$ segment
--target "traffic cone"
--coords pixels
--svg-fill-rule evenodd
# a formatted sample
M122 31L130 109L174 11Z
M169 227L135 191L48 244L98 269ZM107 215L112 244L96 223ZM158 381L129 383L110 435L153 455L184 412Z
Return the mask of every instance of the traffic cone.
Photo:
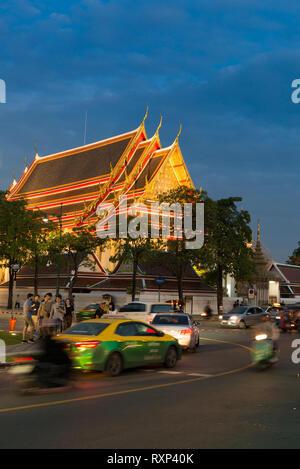
M12 332L15 330L16 320L12 315L9 322L9 331Z

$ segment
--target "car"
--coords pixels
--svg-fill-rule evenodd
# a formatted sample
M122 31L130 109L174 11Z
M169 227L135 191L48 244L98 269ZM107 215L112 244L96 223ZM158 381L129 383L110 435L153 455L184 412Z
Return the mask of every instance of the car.
M220 317L221 326L229 326L233 327L246 328L256 324L262 321L266 315L268 316L270 315L258 306L249 305L247 306L239 306L233 309L229 312Z
M177 339L180 346L184 349L192 351L196 351L200 344L199 331L198 327L199 323L196 322L191 319L188 314L182 314L174 313L172 314L156 314L153 319L151 324L157 329L158 329L169 335L170 335Z
M127 304L120 308L119 313L120 315L129 319L139 320L150 323L155 315L155 314L160 313L169 313L173 312L172 304L166 303L162 303L140 302L132 302Z
M100 311L100 304L96 303L93 303L79 310L76 314L76 318L77 322L84 321L84 320L93 319L95 316L96 312Z
M62 333L56 336L56 339L64 341L66 345L66 349L73 362L74 367L82 370L99 371L104 372L110 376L117 376L121 373L123 369L132 368L152 364L163 364L168 368L173 368L181 357L181 348L176 339L169 335L164 333L144 322L125 319L101 319L103 318L80 322Z

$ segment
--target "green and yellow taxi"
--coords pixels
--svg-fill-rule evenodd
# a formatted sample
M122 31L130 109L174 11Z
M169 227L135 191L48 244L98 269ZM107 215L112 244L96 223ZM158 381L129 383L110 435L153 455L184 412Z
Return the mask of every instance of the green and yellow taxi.
M93 319L95 316L95 314L100 312L100 304L96 303L85 306L76 313L76 318L77 322L84 321L84 320Z
M150 364L163 364L168 368L173 368L181 357L181 348L176 339L169 335L158 330L146 323L139 321L124 319L108 318L106 319L96 319L80 322L64 332L63 334L58 334L56 338L65 342L67 351L73 362L75 368L79 368L83 370L101 371L111 376L116 376L120 374L123 369L133 368Z

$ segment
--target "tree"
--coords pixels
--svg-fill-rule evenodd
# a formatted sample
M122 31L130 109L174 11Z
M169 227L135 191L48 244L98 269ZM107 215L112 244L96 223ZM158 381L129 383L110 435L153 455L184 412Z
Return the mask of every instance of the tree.
M118 239L114 244L115 254L109 258L111 262L125 262L132 262L132 272L131 293L132 301L134 301L136 296L137 288L137 279L138 267L140 263L149 259L154 248L153 241L148 238L142 238L132 239L128 237L124 239Z
M27 261L32 244L32 232L37 225L37 213L26 209L27 203L23 199L11 201L7 201L4 191L0 195L0 257L1 265L9 269L9 281L8 308L12 308L13 291L14 275L13 266L17 264L21 265Z
M217 290L217 297L218 313L220 314L223 308L223 279L224 275L229 274L233 275L236 280L250 280L255 270L255 266L252 257L252 251L247 247L247 243L251 240L250 216L248 212L243 210L239 210L235 203L243 199L231 197L215 201L207 197L205 199L205 240L203 248L198 251L198 265L207 270L211 282L215 283Z
M180 304L184 306L183 284L183 280L186 268L194 262L197 254L198 250L190 249L186 247L187 238L183 230L180 236L176 237L175 228L177 217L175 213L171 219L170 230L170 238L164 240L164 244L159 246L154 254L153 259L153 263L163 264L167 265L169 271L173 273L177 280L178 299ZM169 204L170 208L174 204L178 204L182 209L185 203L194 205L203 201L204 194L200 191L186 186L181 186L158 195L158 200L160 204L164 203ZM195 225L195 212L193 211L192 215L193 221L193 225Z
M287 263L293 265L300 265L300 240L298 243L298 248L295 249L290 257L288 258Z
M46 265L48 259L47 246L47 240L49 236L49 233L55 229L54 222L46 221L45 214L39 211L32 213L32 220L31 229L29 233L29 245L28 256L27 261L28 265L32 266L34 270L34 294L37 295L38 293L38 282L39 276L38 276L40 265Z
M71 298L78 276L78 269L81 264L87 267L94 268L95 264L90 258L98 247L103 247L106 241L97 237L94 233L94 226L90 226L86 227L83 226L74 228L71 232L62 232L61 235L58 229L51 233L47 241L47 248L49 259L53 264L57 264L58 255L64 254L64 260L72 274L69 283L69 298Z

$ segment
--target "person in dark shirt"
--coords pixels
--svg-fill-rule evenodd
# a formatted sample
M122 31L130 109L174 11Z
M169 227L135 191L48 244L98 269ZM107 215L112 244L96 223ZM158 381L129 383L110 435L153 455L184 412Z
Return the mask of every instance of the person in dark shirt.
M65 308L66 312L64 318L64 330L69 328L70 326L71 328L73 318L74 316L74 308L73 304L69 298L66 299L66 304Z

